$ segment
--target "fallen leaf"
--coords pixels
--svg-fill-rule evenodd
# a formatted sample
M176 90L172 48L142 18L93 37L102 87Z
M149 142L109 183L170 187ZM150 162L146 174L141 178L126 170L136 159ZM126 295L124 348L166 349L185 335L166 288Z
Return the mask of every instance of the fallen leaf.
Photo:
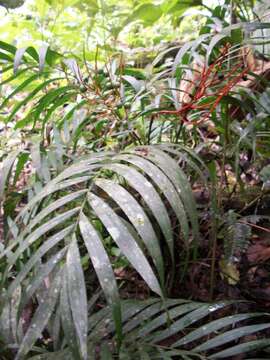
M235 285L239 282L240 276L239 270L237 268L236 264L231 262L228 262L223 259L221 260L220 260L219 264L221 272L221 277L227 281L229 285Z
M270 259L270 247L262 244L257 243L250 246L247 251L247 257L249 262L253 263L266 261L266 260Z

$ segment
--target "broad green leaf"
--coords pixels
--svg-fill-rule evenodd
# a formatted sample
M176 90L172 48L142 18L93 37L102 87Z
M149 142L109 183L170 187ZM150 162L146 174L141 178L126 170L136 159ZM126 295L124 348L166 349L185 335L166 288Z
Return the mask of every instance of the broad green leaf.
M63 117L63 118L59 120L58 125L57 125L59 129L62 127L66 120L70 119L72 115L73 115L75 111L87 103L88 102L84 99L75 104L74 105Z
M39 117L41 112L45 110L50 105L54 102L57 97L67 93L69 90L73 90L74 88L74 86L70 85L65 86L59 87L50 91L39 99L39 101L37 105L33 110L34 116L34 121L36 121L38 117Z
M29 46L26 50L26 54L27 52L38 64L39 60L39 55L37 51L33 46Z
M152 317L157 315L162 311L167 311L169 312L165 315L173 316L172 312L170 315L169 309L172 308L176 307L177 305L186 304L190 302L188 300L174 299L176 300L169 299L164 301L164 303L158 302L151 305L144 309L138 314L134 317L129 320L125 325L123 330L125 334L129 333L129 332L137 327L138 327L142 328L144 323L150 323L152 319ZM161 323L161 318L160 316L158 322ZM150 329L148 328L150 331L153 324L153 322L151 326L150 324ZM180 307L181 311L183 308L180 306L177 311L178 311ZM166 316L165 321L165 322L168 320ZM191 310L190 306L187 310ZM139 328L135 331L140 330Z
M147 205L152 212L156 219L164 235L168 245L173 260L174 260L173 239L173 235L171 229L171 222L169 218L168 213L159 195L153 186L150 181L149 181L134 168L124 165L114 163L116 164L106 165L105 164L104 169L109 169L115 172L125 178L134 189L142 196L143 200Z
M10 153L5 159L2 164L0 174L0 202L3 201L4 191L5 193L5 188L7 184L7 180L14 164L14 163L16 160L21 151L22 150L17 150L15 151Z
M181 16L183 12L194 6L198 6L203 4L202 3L201 0L186 0L182 1L176 0L166 0L162 2L162 10L166 13L176 14L176 16ZM181 12L178 11L182 10L181 11Z
M169 202L177 217L181 226L184 236L187 241L189 232L189 227L185 211L183 207L181 199L178 194L175 188L169 179L159 168L155 166L149 161L141 157L131 154L118 155L116 159L123 160L136 166L143 170L155 183L157 187L158 186Z
M1 306L0 319L0 338L4 339L6 343L13 343L18 341L17 332L17 323L18 311L21 298L21 287L18 287L11 295L4 305ZM5 295L6 297L6 292Z
M206 185L207 187L207 180L201 169L201 168L207 172L208 169L205 164L195 151L185 146L181 145L176 145L168 143L169 144L161 144L156 146L161 149L161 150L173 155L177 155L177 159L175 159L178 163L181 159L182 160L199 175Z
M167 328L169 329L174 326L174 324L178 323L182 318L179 320L175 320L175 317L176 318L187 313L193 314L192 313L193 310L196 309L200 310L202 306L200 303L192 302L190 303L185 303L178 306L173 307L173 308L166 311L163 311L162 314L156 317L152 320L147 322L146 325L140 327L140 328L137 335L135 336L138 338L145 338L150 335L151 337L151 333L155 330L164 325L167 325L169 321L172 321L172 325ZM154 333L153 336L153 341L156 342L156 337Z
M1 52L0 53L0 59L3 60L5 61L3 62L12 62L13 60L13 58L9 55L5 53Z
M75 166L72 166L64 171L58 176L49 182L35 197L31 199L28 203L17 216L16 221L24 217L26 213L33 208L35 204L39 203L42 199L53 193L80 183L89 180L90 176L75 177L71 179L63 181L62 180L72 176L72 175L76 175L76 170L83 172L87 171L91 173L91 170L95 170L102 165L92 165L87 161L79 164L75 164Z
M160 247L159 241L156 235L149 219L143 209L135 199L134 197L129 194L129 192L119 185L111 181L102 179L98 179L94 182L103 190L116 202L126 215L142 239L157 268L162 284L164 284L164 267L162 255Z
M211 355L210 354L209 359L220 359L230 357L239 354L243 354L247 352L250 352L264 348L269 347L270 343L270 339L257 339L259 340L250 341L231 347L230 348Z
M12 294L15 290L25 278L33 267L34 266L40 261L44 255L62 240L71 233L75 226L71 225L69 226L63 230L57 233L48 239L39 247L37 251L35 251L28 261L23 267L12 282L11 283L8 289L8 294Z
M16 47L6 42L2 41L0 41L0 48L6 51L11 53L11 54L15 55L16 51Z
M148 154L146 157L160 167L161 169L172 182L181 198L189 216L192 226L195 240L198 240L199 235L197 211L195 202L190 184L186 176L183 171L175 161L171 157L160 150L156 148L150 147L146 147ZM144 152L138 148L137 154L143 156L144 156Z
M146 282L150 289L162 297L162 292L159 284L155 275L144 254L130 233L127 228L116 213L102 200L94 194L88 194L88 200L90 205L104 225L111 236L126 257L132 265L138 272Z
M111 264L99 234L83 213L81 213L80 216L79 224L82 235L92 263L98 277L101 286L103 290L109 305L112 307L113 315L115 321L119 343L120 343L122 336L121 311L120 302L117 285Z
M81 355L84 360L88 360L87 351L88 320L87 301L87 297L85 285L85 281L83 271L81 264L81 259L75 235L74 236L67 252L66 265L68 285L68 294L72 316L75 327L78 340L80 347Z
M254 317L258 317L263 315L264 314L256 313L249 313L245 314L237 314L225 317L212 321L205 325L198 328L174 343L173 344L172 346L175 347L181 346L196 340L200 338L209 334L214 333L223 328L230 325L233 325L238 322L241 321L250 319Z
M15 185L19 178L20 174L29 158L29 152L22 152L18 157L18 162L17 160L16 168L13 181L13 185Z
M151 299L147 299L143 302L132 301L121 301L122 313L122 323L124 324L130 320L136 319L139 313L140 314L145 310L147 310L149 306L158 303L160 308L164 305L160 303L160 299L156 298L149 298ZM107 328L108 332L112 332L115 331L115 326L113 322L111 320L110 324L108 324Z
M22 309L29 303L29 301L34 295L44 282L45 279L54 271L60 260L62 260L62 259L65 254L67 249L65 248L64 248L50 258L46 263L42 264L35 275L31 279L31 281L27 287L24 294L23 293L22 300L20 306L21 310Z
M25 68L19 71L18 70L16 74L13 74L4 80L0 82L0 86L4 85L5 84L9 84L14 80L16 79L21 75L27 72L33 68L29 67L27 68ZM3 73L3 69L2 72L0 73Z
M61 272L58 272L53 282L48 290L48 294L44 302L40 303L38 307L33 316L33 317L21 344L15 359L18 360L24 357L31 349L33 345L34 345L38 338L42 336L42 332L46 326L49 319L54 309L59 296L60 291L61 287L60 288L61 280Z
M43 199L53 193L83 182L85 182L89 180L90 176L83 176L79 177L63 181L58 183L55 178L51 181L33 198L27 204L18 215L16 219L17 222L19 219L24 217L26 213L30 210ZM87 168L90 170L88 165L86 165L82 167L86 170ZM67 177L69 177L67 173Z
M63 331L64 331L65 337L67 340L68 345L74 357L79 359L80 358L80 354L78 348L78 344L76 340L76 333L73 320L72 318L71 307L68 294L68 284L67 271L63 271L62 280L62 284L60 298L60 313Z
M125 23L126 24L138 20L140 20L147 25L151 25L157 21L162 15L162 11L160 6L149 3L139 5L134 11L128 18Z
M156 343L160 342L160 341L170 337L171 336L186 328L195 322L196 322L214 312L221 309L231 303L229 302L219 302L221 303L216 303L212 305L207 304L202 306L186 315L175 321L166 329L165 330L161 330L157 335L153 335L152 340Z
M35 74L31 76L24 81L11 92L3 101L0 106L0 109L7 105L8 101L14 96L19 93L23 90L30 84L40 77L40 75L39 74ZM18 71L17 76L19 73Z
M73 201L86 194L87 190L85 189L86 190L81 190L74 192L62 197L55 201L50 204L37 214L29 223L25 228L20 235L20 237L24 238L26 234L32 231L32 229L46 217L55 211L63 206L67 205Z
M71 98L76 95L77 95L77 93L73 91L74 92L70 91L64 95L60 95L58 98L54 99L53 104L47 111L46 115L43 120L42 123L43 130L45 128L45 124L48 122L55 110L59 108L65 104L65 103L70 102ZM58 128L60 128L59 123L58 121ZM63 123L66 124L66 122Z
M19 242L19 246L13 254L10 254L11 249L18 244L18 239L9 246L3 253L0 258L4 255L9 255L8 263L10 267L12 267L21 254L30 246L43 235L49 231L53 229L59 225L64 223L67 220L80 211L80 207L69 210L54 217L36 229L22 241Z
M254 333L258 333L258 332L268 328L270 327L270 326L269 322L268 324L262 324L245 326L225 332L209 340L198 346L193 349L195 351L206 351L212 349L216 347L221 346L228 342L237 340L241 337L247 336Z
M39 85L28 95L16 105L15 105L10 114L6 122L10 122L13 118L16 113L17 113L19 109L25 105L34 98L37 93L43 89L48 85L51 83L61 79L63 78L53 78L55 79L50 79L45 81Z

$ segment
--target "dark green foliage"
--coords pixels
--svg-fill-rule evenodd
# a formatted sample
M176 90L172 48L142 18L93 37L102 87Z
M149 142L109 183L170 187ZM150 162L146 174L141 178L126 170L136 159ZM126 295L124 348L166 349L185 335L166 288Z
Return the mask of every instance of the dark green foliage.
M235 261L246 249L252 234L252 221L248 223L232 209L221 221L223 189L231 184L225 184L227 163L234 169L236 181L241 179L240 153L251 153L263 159L268 150L257 146L258 137L269 133L269 92L266 79L261 93L236 89L245 76L260 77L250 71L243 72L242 46L256 46L255 31L269 29L269 23L251 22L227 24L226 7L217 6L203 28L199 38L182 46L171 63L161 64L162 53L147 69L137 69L125 64L121 56L100 67L83 59L66 58L46 46L39 48L19 48L0 41L2 73L7 75L0 85L12 88L1 102L5 130L12 124L21 137L22 147L3 151L3 165L0 175L0 197L4 218L4 240L0 244L0 357L20 359L133 359L220 359L246 353L254 354L270 346L265 332L269 327L269 314L232 310L233 301L218 301L206 303L182 299L170 299L168 295L175 280L178 285L185 274L179 274L179 247L185 254L187 267L192 262L196 264L198 251L207 240L199 230L204 215L194 198L193 184L203 191L216 190L212 201L218 214L209 211L209 204L205 205L211 225L223 221L223 268L233 265L226 272L236 271ZM164 1L160 4L139 4L126 20L126 24L137 21L149 26L166 14L176 25L187 7L200 5L201 1ZM124 279L117 275L120 262L127 275L134 268L138 280L142 278L151 296L142 300L122 300ZM15 192L18 181L30 163L32 173L28 185ZM269 184L269 165L265 164L260 173L264 192ZM212 270L216 270L216 243L215 239L206 252L212 256ZM95 16L101 9L96 1L76 5L80 8L89 7ZM217 34L210 32L215 22L225 27ZM179 96L186 91L180 87L188 81L189 99ZM238 3L234 10L244 19L246 13ZM212 127L215 136L213 140L204 133ZM241 110L238 119L232 119L237 106ZM215 173L209 177L206 162ZM217 62L226 46L228 50ZM267 44L267 37L262 37L262 42Z

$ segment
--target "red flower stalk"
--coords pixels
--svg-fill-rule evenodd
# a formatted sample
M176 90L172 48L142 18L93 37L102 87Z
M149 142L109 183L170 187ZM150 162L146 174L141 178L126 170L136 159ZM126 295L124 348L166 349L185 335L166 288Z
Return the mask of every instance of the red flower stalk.
M245 78L249 70L249 66L242 59L231 68L229 72L227 72L223 65L225 60L229 60L229 54L228 54L230 46L226 45L222 50L221 53L216 60L212 62L209 66L204 65L199 74L199 79L191 81L193 86L192 90L195 90L194 94L189 94L190 99L188 102L184 102L180 108L176 110L162 110L158 111L158 114L167 115L175 115L180 117L181 122L194 124L196 125L201 123L208 119L210 115L216 108L224 96L225 96L244 78ZM188 121L188 113L195 110L207 110L198 121ZM214 99L211 103L200 104L200 101L209 96ZM216 91L212 91L214 87L218 87ZM223 80L227 81L224 84Z

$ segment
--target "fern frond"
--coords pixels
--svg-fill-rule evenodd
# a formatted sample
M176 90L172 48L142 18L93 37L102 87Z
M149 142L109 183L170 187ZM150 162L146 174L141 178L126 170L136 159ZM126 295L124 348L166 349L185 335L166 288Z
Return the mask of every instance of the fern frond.
M234 211L230 210L228 213L224 231L225 232L224 243L224 258L226 262L234 261L234 256L237 251L243 252L247 248L251 235L251 229L250 225L239 222L237 216Z

